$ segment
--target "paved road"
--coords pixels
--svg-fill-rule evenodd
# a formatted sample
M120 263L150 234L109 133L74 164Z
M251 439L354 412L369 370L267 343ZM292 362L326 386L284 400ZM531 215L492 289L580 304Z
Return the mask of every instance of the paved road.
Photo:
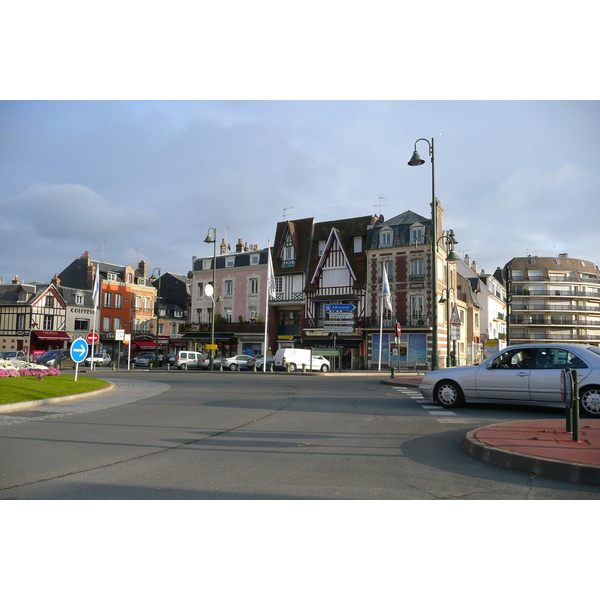
M487 406L468 408L454 413L426 404L417 390L382 385L377 377L356 377L291 374L176 372L98 374L116 383L118 389L105 397L42 407L23 414L12 413L13 422L0 426L0 499L599 499L599 487L538 478L486 464L465 453L460 447L467 431L491 423L558 416L552 411Z

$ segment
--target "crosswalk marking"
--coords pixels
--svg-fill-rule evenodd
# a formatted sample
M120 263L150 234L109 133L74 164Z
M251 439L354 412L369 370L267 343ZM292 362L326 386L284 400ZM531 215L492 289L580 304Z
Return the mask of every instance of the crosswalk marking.
M394 390L410 398L423 407L430 415L438 417L443 415L444 418L458 416L453 412L448 410L429 400L424 399L421 393L415 389L399 387L393 387Z

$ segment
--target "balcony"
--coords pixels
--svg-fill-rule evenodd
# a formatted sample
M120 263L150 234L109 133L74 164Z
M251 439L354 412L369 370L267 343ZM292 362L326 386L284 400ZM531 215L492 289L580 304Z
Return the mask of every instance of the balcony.
M282 292L277 292L271 302L300 302L305 300L305 296L304 292L293 292L289 294L286 294Z
M600 290L592 292L588 292L579 290L572 290L568 289L560 290L531 290L524 286L514 286L512 290L512 296L553 296L576 297L595 298L600 299Z
M421 316L409 316L405 315L396 318L386 319L383 320L383 327L390 328L390 327L395 328L397 322L399 322L402 327L412 327L416 328L423 327L431 327L431 320L429 315ZM380 325L380 317L368 317L364 320L366 328L378 328Z
M600 335L561 334L549 333L525 332L514 336L511 332L510 342L513 344L518 341L533 340L537 341L554 342L560 341L565 342L577 342L581 343L600 341Z
M513 305L513 311L526 312L537 312L541 311L560 312L569 312L574 314L581 313L600 313L600 307L592 307L574 306L571 304L569 304L532 303L525 307Z
M524 315L512 314L510 320L510 324L521 325L549 325L555 327L571 327L575 328L588 327L600 327L600 321L586 320L571 320L552 317L539 319Z

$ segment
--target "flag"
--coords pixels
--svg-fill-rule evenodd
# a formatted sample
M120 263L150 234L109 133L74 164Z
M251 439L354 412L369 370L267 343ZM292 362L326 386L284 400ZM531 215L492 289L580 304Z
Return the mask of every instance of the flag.
M392 312L392 308L390 288L387 273L386 265L383 263L383 277L382 279L383 283L383 287L382 289L384 302L386 307Z
M267 248L268 252L268 271L267 290L267 294L270 299L274 299L276 295L275 279L270 248Z
M94 281L93 288L93 305L95 310L98 307L100 299L100 288L99 269L99 265L96 265Z

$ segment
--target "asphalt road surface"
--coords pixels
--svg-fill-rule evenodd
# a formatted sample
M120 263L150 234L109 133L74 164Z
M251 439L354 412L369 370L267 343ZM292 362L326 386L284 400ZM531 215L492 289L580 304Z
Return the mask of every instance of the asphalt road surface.
M229 499L252 500L275 499L417 499L599 499L600 488L533 476L484 463L464 452L461 447L466 432L487 424L527 419L561 418L560 410L497 406L472 406L452 412L426 404L416 389L381 385L381 375L355 376L270 373L170 371L121 373L107 371L95 374L116 383L116 391L103 396L0 415L0 499Z

